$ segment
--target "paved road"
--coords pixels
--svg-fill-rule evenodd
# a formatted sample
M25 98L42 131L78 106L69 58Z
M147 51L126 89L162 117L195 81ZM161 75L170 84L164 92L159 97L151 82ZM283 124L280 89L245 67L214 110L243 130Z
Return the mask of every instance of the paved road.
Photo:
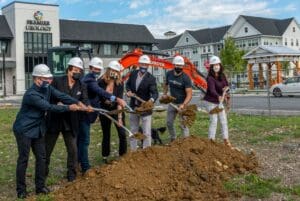
M286 97L276 98L272 96L270 98L270 103L267 96L265 95L232 95L232 110L240 113L247 114L262 114L285 115L300 115L300 96L290 97ZM200 97L193 97L192 102L198 104L201 108L205 108L203 102L200 102ZM270 111L269 108L269 102L270 104Z
M269 114L268 101L268 97L265 95L232 95L232 110L242 113L251 114ZM276 98L272 96L270 98L270 107L272 114L279 115L285 114L286 115L292 114L295 115L300 115L300 96ZM21 103L21 97L16 97L14 98L0 99L0 106L5 104L9 104L18 105ZM202 108L204 108L203 101L200 101L200 96L194 96L192 100L192 104L196 104Z

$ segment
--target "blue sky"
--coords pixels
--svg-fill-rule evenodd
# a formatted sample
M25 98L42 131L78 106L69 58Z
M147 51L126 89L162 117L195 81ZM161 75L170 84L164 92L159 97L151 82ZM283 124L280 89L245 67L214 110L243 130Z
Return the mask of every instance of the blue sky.
M63 19L110 22L136 24L145 24L155 37L162 38L164 32L171 30L181 34L185 30L192 30L210 27L214 27L232 24L239 14L275 18L280 19L294 17L300 24L300 12L296 10L300 9L300 0L209 0L122 0L35 0L37 1L29 0L27 2L45 3L58 4L60 9L60 18ZM0 7L1 7L11 2L11 0L0 0Z

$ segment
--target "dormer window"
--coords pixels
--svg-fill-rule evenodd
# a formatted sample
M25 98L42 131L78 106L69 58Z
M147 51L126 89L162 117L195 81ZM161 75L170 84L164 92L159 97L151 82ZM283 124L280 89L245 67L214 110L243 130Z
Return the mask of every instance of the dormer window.
M294 26L293 28L293 32L297 31L296 30Z
M244 29L245 33L248 33L248 27L245 27Z
M189 38L187 36L186 38L186 42L188 43L189 42Z

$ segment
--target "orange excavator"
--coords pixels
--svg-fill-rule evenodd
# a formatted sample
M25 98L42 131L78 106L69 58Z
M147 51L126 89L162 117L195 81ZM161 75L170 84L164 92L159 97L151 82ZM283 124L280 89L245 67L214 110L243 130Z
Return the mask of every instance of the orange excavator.
M156 67L161 68L168 70L172 69L175 67L174 66L170 60L174 57L169 57L169 55L157 53L155 52L142 50L140 49L136 49L131 52L128 53L122 57L119 61L123 66L124 67L123 71L126 69L134 68L134 67L138 66L138 61L140 56L144 54L147 54L150 58L152 67ZM207 85L205 77L202 73L197 70L197 69L189 59L183 56L185 63L184 69L183 70L191 79L194 85L198 88L203 92L205 93L207 88ZM125 80L129 77L130 73L130 70L123 78L123 80ZM173 56L177 56L179 54L177 54Z
M48 50L48 64L54 76L59 76L65 74L67 67L67 63L69 59L75 56L79 56L85 61L88 56L89 60L92 56L92 48L67 47L53 47ZM119 61L124 67L123 72L128 71L123 78L124 82L128 78L132 69L133 68L138 66L138 60L141 55L146 54L150 56L152 66L165 69L165 70L169 70L175 68L171 61L172 57L168 55L155 52L138 49L134 49L133 51L129 52L122 57ZM195 86L205 93L207 88L206 80L204 75L200 72L197 69L189 59L183 56L185 62L185 66L183 70L191 79L194 85ZM179 54L173 55L175 56Z

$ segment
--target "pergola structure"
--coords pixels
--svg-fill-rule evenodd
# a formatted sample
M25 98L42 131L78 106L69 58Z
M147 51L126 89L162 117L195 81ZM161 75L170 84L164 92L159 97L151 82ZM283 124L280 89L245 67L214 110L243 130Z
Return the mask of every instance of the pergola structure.
M249 89L254 89L253 72L253 66L258 63L258 68L259 72L258 75L259 87L263 89L264 81L263 72L263 68L262 64L267 64L267 76L270 87L274 84L282 82L282 62L292 62L296 67L296 72L300 74L300 51L289 48L285 46L258 46L247 53L243 57L243 59L247 60L247 67L249 83ZM272 79L272 67L274 64L276 67L276 77Z

